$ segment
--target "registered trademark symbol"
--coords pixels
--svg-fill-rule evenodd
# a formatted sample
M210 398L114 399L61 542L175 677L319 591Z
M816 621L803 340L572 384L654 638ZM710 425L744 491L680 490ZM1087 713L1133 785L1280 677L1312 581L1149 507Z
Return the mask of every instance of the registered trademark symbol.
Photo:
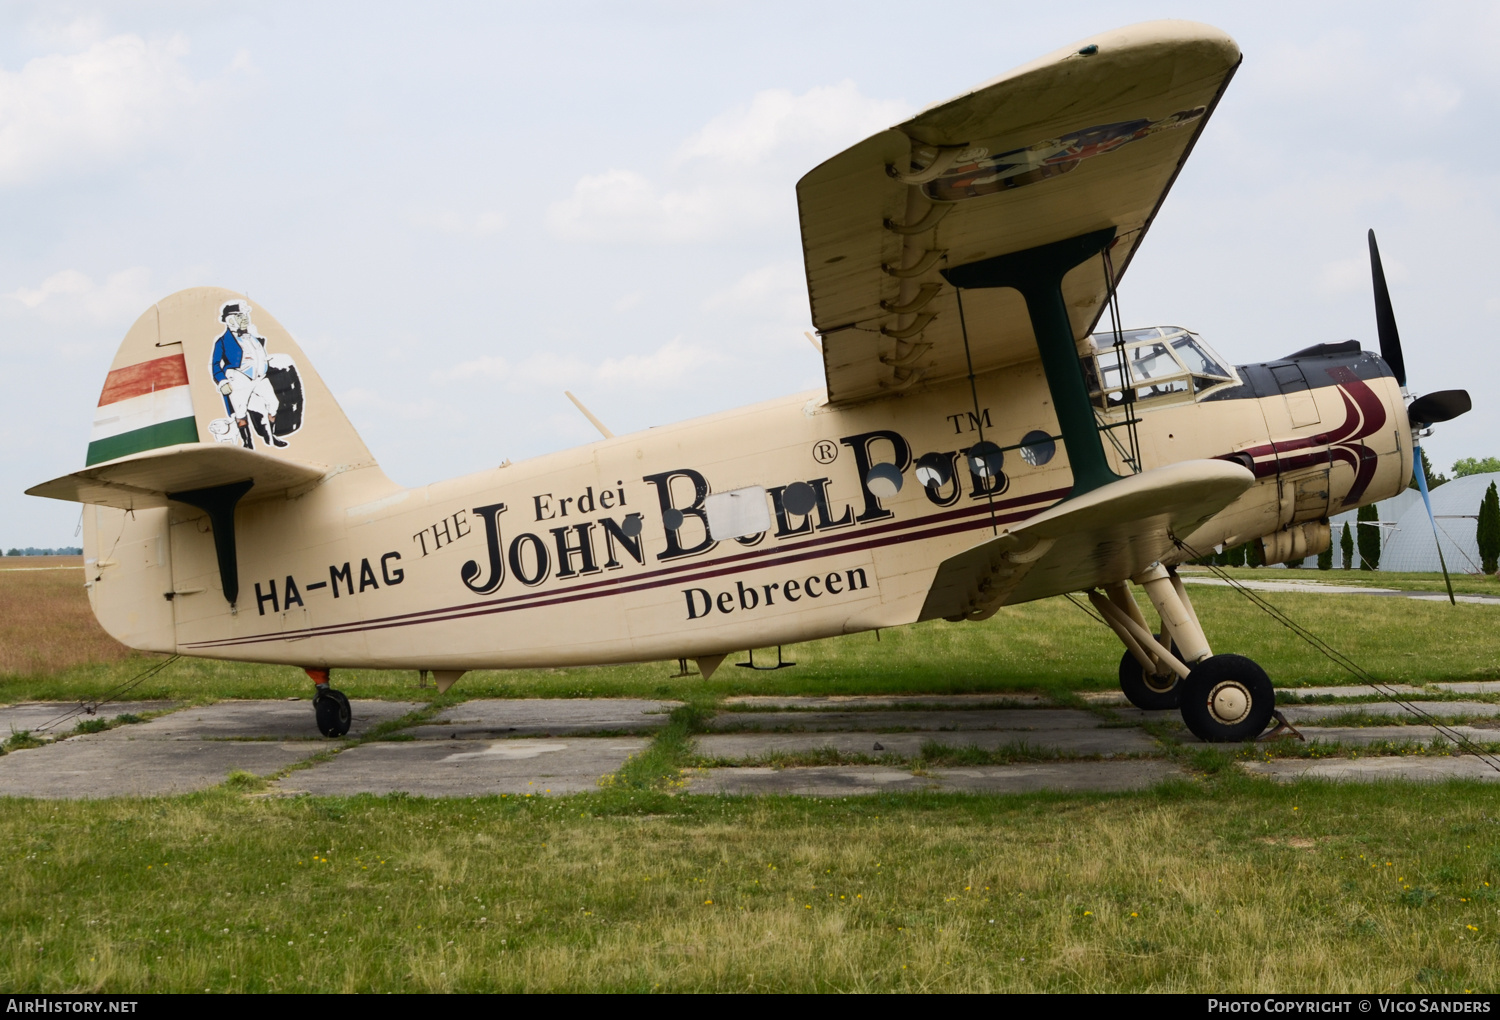
M815 444L812 451L815 460L820 464L826 465L831 463L838 457L838 448L836 444L827 440L822 440Z

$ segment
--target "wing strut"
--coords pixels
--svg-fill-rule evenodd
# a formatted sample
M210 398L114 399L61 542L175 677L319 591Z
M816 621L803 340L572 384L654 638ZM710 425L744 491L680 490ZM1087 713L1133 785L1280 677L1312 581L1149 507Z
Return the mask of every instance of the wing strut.
M1062 280L1069 270L1096 256L1114 239L1117 230L1112 227L1063 240L942 270L941 275L957 288L1011 287L1021 292L1026 304L1073 474L1073 488L1068 498L1075 498L1119 479L1107 462L1078 356L1076 342L1062 289Z

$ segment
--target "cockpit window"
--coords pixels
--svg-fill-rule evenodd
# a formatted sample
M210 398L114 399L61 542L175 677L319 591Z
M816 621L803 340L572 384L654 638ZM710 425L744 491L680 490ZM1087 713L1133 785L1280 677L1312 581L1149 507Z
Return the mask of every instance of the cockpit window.
M1093 335L1094 355L1084 359L1085 372L1095 404L1106 411L1118 408L1126 403L1127 381L1137 402L1181 402L1214 387L1236 381L1236 377L1199 337L1178 327L1152 327L1122 331L1123 352L1116 349L1116 334L1102 333ZM1121 361L1121 353L1128 368L1127 380Z
M1190 334L1185 334L1172 341L1173 350L1191 373L1197 376L1211 377L1222 380L1232 378L1231 374L1224 369L1214 358L1209 355L1195 337Z

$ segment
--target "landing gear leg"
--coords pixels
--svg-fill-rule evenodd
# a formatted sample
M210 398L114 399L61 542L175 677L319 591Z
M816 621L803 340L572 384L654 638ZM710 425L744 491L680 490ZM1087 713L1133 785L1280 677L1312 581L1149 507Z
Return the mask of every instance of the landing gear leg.
M304 670L315 683L315 693L313 701L316 722L320 733L326 737L335 738L344 736L350 728L352 716L349 700L343 693L330 687L330 670L309 668Z
M1094 590L1088 597L1128 648L1119 668L1122 689L1133 704L1146 710L1179 707L1185 724L1199 738L1209 742L1235 742L1254 738L1266 728L1275 712L1274 691L1270 680L1258 665L1244 656L1213 654L1180 579L1158 563L1132 579L1142 585L1162 619L1162 635L1151 634L1132 596L1129 584L1124 581L1108 586L1108 597Z

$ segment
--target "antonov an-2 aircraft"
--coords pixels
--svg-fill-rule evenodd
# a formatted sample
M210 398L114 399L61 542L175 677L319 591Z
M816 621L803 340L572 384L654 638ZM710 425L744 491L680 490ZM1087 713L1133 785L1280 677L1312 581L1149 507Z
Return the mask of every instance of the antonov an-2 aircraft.
M82 504L90 602L106 631L134 649L300 666L314 679L316 722L331 737L348 731L349 701L329 684L331 670L359 667L430 670L443 690L468 670L693 658L707 678L729 653L929 620L983 621L1005 605L1083 591L1126 646L1119 672L1124 693L1143 708L1179 707L1190 730L1212 742L1251 739L1267 727L1275 705L1270 679L1251 659L1213 652L1174 567L1218 547L1259 539L1270 563L1327 549L1330 514L1392 496L1408 484L1419 431L1468 409L1468 395L1450 390L1409 403L1399 343L1372 238L1381 357L1351 341L1319 344L1267 363L1231 367L1196 334L1176 326L1095 333L1125 271L1242 58L1235 41L1211 26L1168 20L1100 34L1012 71L861 142L816 167L796 185L811 314L821 340L827 387L409 490L387 479L288 330L242 295L213 287L180 291L149 308L129 330L106 376L83 469L28 490ZM1131 593L1140 584L1162 620L1150 627Z

